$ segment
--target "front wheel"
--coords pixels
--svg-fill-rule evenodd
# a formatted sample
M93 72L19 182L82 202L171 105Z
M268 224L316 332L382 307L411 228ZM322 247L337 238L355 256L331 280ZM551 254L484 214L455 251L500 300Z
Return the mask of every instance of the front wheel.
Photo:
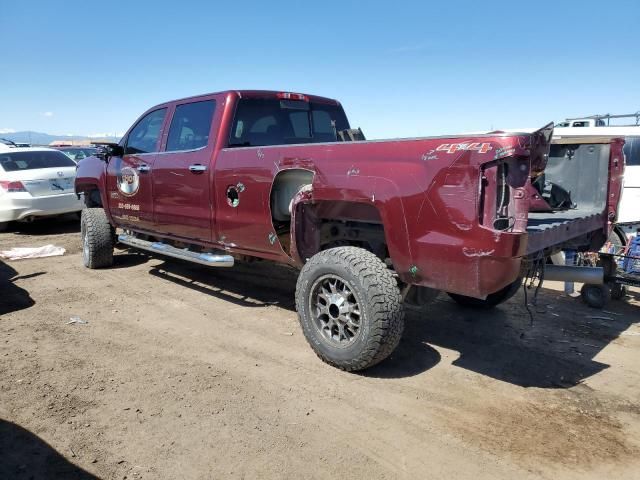
M81 225L82 253L84 266L88 268L93 269L108 267L113 264L113 250L114 246L113 237L113 228L110 224L105 211L101 208L87 208L82 210L81 215Z
M399 287L391 272L379 258L366 250L355 247L339 247L322 251L311 258L301 270L296 287L296 305L303 333L312 348L323 361L335 367L349 371L361 370L372 366L387 358L399 343L404 327L404 315Z
M523 279L519 277L516 281L504 288L487 296L484 300L475 298L452 293L447 294L457 303L466 307L486 309L490 309L500 304L505 302L514 296L522 285Z

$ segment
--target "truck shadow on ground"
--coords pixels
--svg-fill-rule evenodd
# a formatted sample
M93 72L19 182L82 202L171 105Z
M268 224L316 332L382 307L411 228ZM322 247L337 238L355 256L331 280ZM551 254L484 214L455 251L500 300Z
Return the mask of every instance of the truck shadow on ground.
M114 259L113 264L108 269L115 269L128 268L143 264L148 262L151 257L142 252L131 249L124 251L116 251L113 258Z
M149 271L154 276L240 306L249 307L263 307L271 305L275 305L295 312L295 302L294 295L297 276L297 272L291 268L266 262L238 263L231 269L219 268L210 268L172 259L154 267Z
M613 302L608 308L615 313L609 314L589 308L578 299L567 297L554 290L542 288L538 302L541 311L535 312L532 325L524 306L523 293L519 293L510 301L492 310L477 310L460 307L443 294L433 303L419 310L408 310L406 316L406 327L401 343L391 357L371 369L361 372L365 376L384 378L401 378L421 374L441 362L441 355L434 347L444 348L458 355L453 365L506 382L525 387L552 388L569 388L610 366L594 360L595 356L638 319L638 308L623 302ZM254 308L274 305L295 312L294 296L297 272L292 269L267 262L239 263L232 269L213 269L174 260L169 260L151 268L150 273L159 278L241 306Z
M27 430L11 422L0 419L0 478L7 479L54 479L87 480L98 478L66 460L60 453L40 438Z
M610 366L594 360L595 356L638 319L638 308L622 302L613 303L609 308L613 313L607 314L587 307L578 299L566 297L553 290L542 289L538 304L544 308L534 314L534 319L531 325L520 293L509 302L489 311L462 308L441 294L435 302L421 311L407 312L405 333L399 347L387 361L365 372L364 375L385 378L405 377L423 372L425 365L434 364L436 355L430 345L450 350L459 355L453 365L522 387L555 388L570 388Z
M0 315L28 308L34 305L35 301L31 298L28 291L18 286L14 282L17 280L40 275L46 272L40 272L21 277L16 277L17 271L0 259Z

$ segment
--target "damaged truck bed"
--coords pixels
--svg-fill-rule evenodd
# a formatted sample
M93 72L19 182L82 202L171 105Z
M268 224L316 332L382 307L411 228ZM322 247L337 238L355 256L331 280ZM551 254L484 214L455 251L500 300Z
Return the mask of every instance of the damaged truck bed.
M624 143L621 139L606 137L570 137L552 140L548 161L544 173L533 182L535 186L543 185L537 189L529 189L532 196L527 228L528 237L527 248L528 255L551 249L598 250L607 240L616 214L622 186L622 178L624 170L624 159L622 148Z
M214 267L232 267L236 261L263 259L285 263L301 269L295 298L302 330L315 352L326 362L347 370L365 369L387 357L399 342L403 326L403 302L423 304L441 290L462 304L494 306L508 299L520 285L528 264L564 248L587 249L603 244L616 211L623 164L620 141L551 143L553 124L531 133L492 132L487 134L367 141L360 130L351 128L339 101L292 92L228 91L168 102L151 108L130 128L119 144L104 144L100 153L79 162L75 188L87 203L82 216L83 261L88 268L110 267L115 243Z

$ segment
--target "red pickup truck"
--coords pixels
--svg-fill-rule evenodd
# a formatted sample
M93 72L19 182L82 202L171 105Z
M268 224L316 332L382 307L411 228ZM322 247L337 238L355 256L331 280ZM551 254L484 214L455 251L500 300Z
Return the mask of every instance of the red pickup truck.
M313 349L325 362L346 370L362 370L386 358L396 347L403 331L403 302L423 303L441 290L463 305L494 306L513 296L530 264L567 246L582 250L605 242L610 221L615 217L620 186L616 171L623 167L621 146L613 141L599 157L600 175L592 182L602 194L582 188L586 209L569 203L529 215L530 203L537 194L531 180L544 176L553 130L552 124L532 133L502 133L365 141L360 130L352 130L339 101L291 92L227 91L168 102L151 108L134 123L119 144L104 144L99 154L82 160L78 167L75 191L85 199L81 228L84 264L91 269L111 266L115 243L210 266L231 267L237 261L259 258L289 264L300 269L295 297L302 330Z

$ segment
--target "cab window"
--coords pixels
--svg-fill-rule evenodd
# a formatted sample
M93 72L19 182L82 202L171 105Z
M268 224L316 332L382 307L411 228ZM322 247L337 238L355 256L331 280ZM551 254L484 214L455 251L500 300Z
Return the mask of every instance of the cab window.
M338 104L332 103L311 102L299 100L284 100L272 98L244 98L239 100L231 130L228 147L260 146L328 142L337 142L337 132L350 128L343 110Z
M166 146L166 151L178 151L198 149L208 145L213 114L215 110L215 100L206 101L196 102L177 106L172 119Z
M125 154L140 154L158 152L158 142L162 126L166 113L167 108L162 108L149 113L139 121L129 134L126 145Z

